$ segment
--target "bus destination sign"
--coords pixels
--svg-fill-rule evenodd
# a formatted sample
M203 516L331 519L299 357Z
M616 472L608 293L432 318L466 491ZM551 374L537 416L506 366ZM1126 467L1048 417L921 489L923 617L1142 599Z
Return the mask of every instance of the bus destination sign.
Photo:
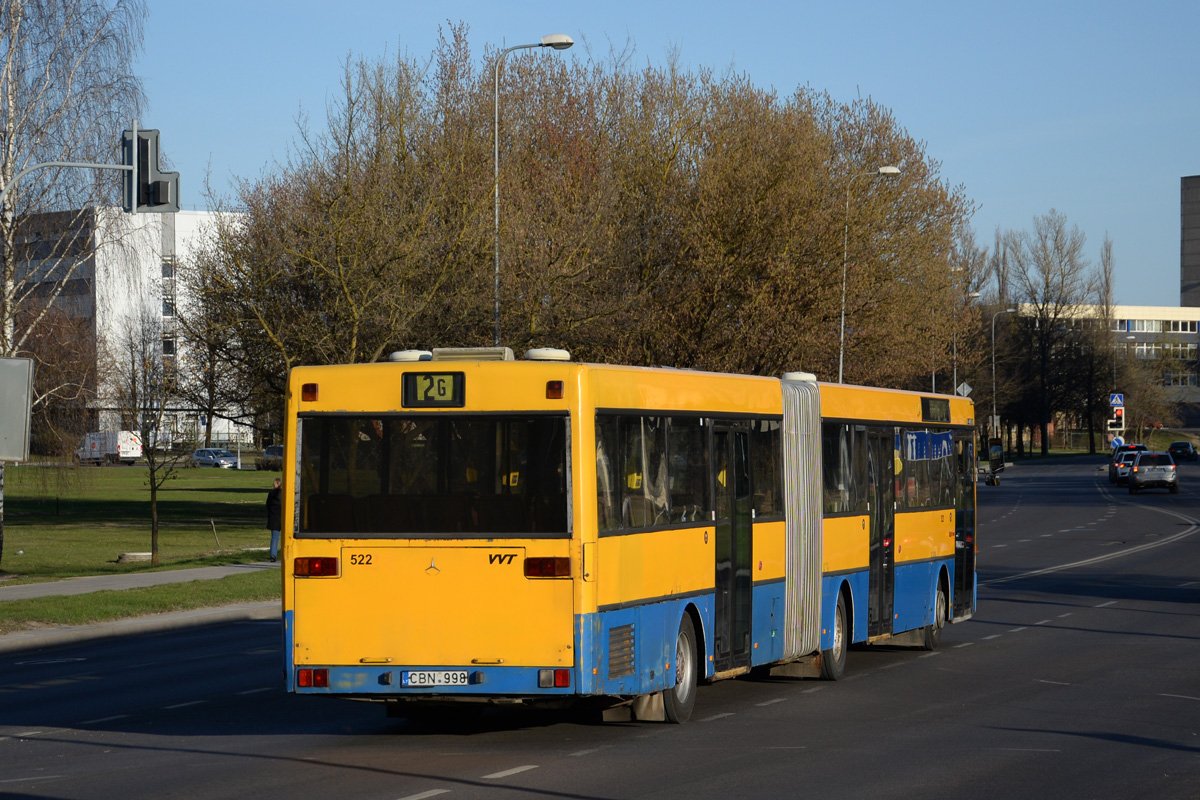
M402 387L402 406L411 408L463 407L465 403L465 377L463 372L444 372L438 373L411 372L403 374Z

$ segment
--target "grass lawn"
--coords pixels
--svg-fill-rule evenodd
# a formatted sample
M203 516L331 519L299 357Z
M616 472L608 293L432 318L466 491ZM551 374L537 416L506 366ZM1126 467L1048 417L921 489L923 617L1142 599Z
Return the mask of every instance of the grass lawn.
M6 585L79 576L153 570L148 562L116 563L122 553L151 551L149 486L145 467L55 468L10 465L5 472L4 546L0 568L0 579ZM180 568L262 560L266 551L250 549L269 546L269 533L265 527L265 498L271 482L279 473L246 470L182 469L158 491L160 568Z
M83 625L151 614L280 599L280 573L274 570L257 570L247 574L212 580L204 580L116 591L103 591L80 595L5 601L0 603L0 635L33 628L58 625Z

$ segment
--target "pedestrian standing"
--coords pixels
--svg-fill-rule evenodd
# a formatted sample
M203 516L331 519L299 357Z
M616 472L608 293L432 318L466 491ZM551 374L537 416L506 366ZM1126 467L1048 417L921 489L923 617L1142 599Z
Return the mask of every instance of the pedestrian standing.
M271 532L270 555L270 562L277 561L281 529L282 501L281 478L274 478L273 487L269 491L266 499L267 519L267 527Z

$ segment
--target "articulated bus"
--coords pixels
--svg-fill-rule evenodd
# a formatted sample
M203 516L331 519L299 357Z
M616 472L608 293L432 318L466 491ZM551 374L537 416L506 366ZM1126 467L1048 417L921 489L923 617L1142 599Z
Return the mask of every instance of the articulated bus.
M283 599L288 691L381 701L403 716L410 701L597 702L609 718L687 721L699 683L750 673L839 679L851 643L891 643L934 649L945 624L970 618L975 609L975 464L972 403L964 398L822 383L806 372L773 378L571 362L565 350L537 350L516 361L507 347L400 352L381 363L295 368L290 374L286 430Z

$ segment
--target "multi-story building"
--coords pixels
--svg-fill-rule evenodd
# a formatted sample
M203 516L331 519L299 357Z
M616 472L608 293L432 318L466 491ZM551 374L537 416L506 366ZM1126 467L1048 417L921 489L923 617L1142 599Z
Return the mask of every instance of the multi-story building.
M116 207L100 207L64 214L44 215L28 224L21 246L26 258L26 268L47 274L44 289L56 288L67 260L73 266L53 305L73 319L86 321L86 330L93 340L98 364L91 426L98 430L120 430L124 413L118 401L117 366L131 334L151 330L158 340L158 352L169 372L179 370L188 355L188 345L178 322L177 311L186 306L186 283L177 279L177 270L198 248L206 225L215 220L211 212L181 211L176 213L126 214ZM178 399L164 409L161 432L163 442L195 441L205 428L205 413ZM236 421L243 417L239 409L223 408L212 416L213 442L250 445L253 429Z

